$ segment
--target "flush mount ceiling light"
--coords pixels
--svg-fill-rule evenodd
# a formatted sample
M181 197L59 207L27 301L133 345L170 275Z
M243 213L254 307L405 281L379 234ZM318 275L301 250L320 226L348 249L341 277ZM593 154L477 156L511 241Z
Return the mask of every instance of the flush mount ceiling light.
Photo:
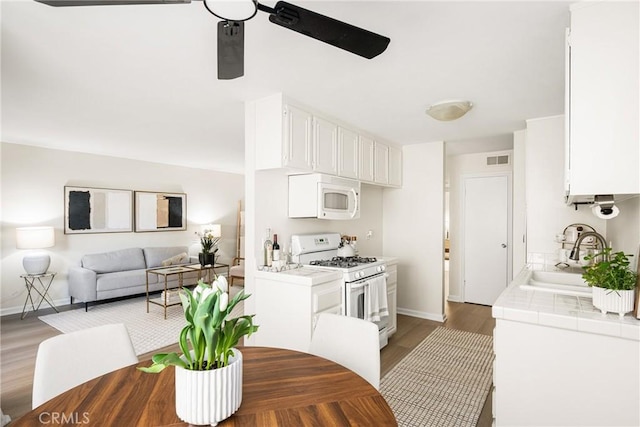
M429 106L426 111L427 114L435 119L442 121L450 121L455 120L463 116L471 109L473 105L470 101L456 100L451 100L447 101L442 101Z

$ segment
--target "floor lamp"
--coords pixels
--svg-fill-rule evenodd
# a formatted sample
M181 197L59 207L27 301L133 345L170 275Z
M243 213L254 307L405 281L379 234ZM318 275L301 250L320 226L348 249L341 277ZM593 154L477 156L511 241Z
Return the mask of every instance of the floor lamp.
M53 247L55 243L54 228L49 226L42 227L21 227L16 229L16 245L17 249L41 249ZM35 251L25 255L23 259L23 266L26 272L31 275L37 275L46 273L50 264L50 257L47 253Z

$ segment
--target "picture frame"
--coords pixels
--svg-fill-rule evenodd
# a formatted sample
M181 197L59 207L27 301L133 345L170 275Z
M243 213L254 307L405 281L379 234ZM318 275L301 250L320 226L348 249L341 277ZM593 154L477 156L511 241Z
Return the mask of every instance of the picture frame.
M133 232L133 190L73 186L64 186L64 234L116 233Z
M135 214L134 231L139 232L174 231L183 231L187 229L187 195L183 193L155 192L144 191L134 191L134 210Z

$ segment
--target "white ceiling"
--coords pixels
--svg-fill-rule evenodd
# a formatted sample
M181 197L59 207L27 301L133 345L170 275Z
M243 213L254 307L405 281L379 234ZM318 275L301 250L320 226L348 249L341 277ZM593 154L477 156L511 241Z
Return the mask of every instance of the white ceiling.
M158 5L55 8L29 0L1 1L2 38L2 136L3 141L241 173L244 160L244 102L278 92L395 143L408 144L446 140L455 152L508 148L513 130L524 129L526 119L564 113L564 35L569 22L569 2L483 1L288 1L391 38L387 51L370 61L270 23L266 14L261 12L245 24L245 77L223 82L216 78L216 18L208 13L200 0L186 5ZM423 114L428 105L443 99L470 99L475 107L459 121L439 122Z

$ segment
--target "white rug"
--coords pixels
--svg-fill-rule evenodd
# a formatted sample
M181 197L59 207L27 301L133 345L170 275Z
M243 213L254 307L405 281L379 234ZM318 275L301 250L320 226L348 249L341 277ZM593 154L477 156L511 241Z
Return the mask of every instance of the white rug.
M475 427L478 420L492 383L493 353L492 337L442 327L438 327L381 379L380 391L392 409L400 427L413 426L462 426Z
M39 319L64 333L112 323L124 323L127 328L137 355L141 355L163 347L177 343L180 332L186 323L181 305L172 306L167 308L167 320L164 319L164 310L161 306L150 304L149 313L146 312L146 296L136 298L94 305L89 305L88 313L83 308L42 316ZM240 302L231 313L230 318L241 316L244 312L243 306L244 302ZM236 289L232 288L232 296L236 293Z

